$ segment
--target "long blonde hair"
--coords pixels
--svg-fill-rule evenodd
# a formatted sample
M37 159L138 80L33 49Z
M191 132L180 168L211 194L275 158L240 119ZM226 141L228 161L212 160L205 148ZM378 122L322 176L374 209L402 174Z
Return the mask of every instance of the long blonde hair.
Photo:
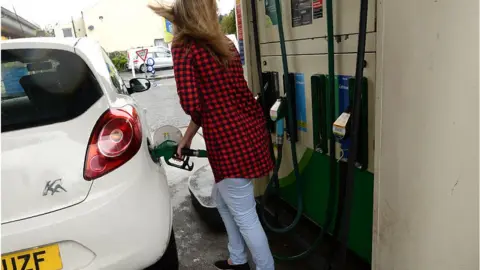
M156 5L148 4L149 8L157 14L172 22L174 29L174 35L173 44L184 44L188 46L193 42L195 42L206 48L219 63L227 65L233 55L230 41L225 36L220 27L217 12L217 5L216 0L176 0L173 5Z

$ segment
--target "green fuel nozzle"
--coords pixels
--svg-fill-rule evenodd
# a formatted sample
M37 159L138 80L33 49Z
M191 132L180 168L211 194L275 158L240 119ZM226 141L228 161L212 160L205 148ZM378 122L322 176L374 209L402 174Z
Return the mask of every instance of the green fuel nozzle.
M207 150L195 150L187 148L182 149L182 159L178 158L176 154L178 146L177 142L171 140L167 140L152 149L151 149L150 153L153 159L157 161L162 157L163 157L166 163L171 166L185 170L192 171L194 167L194 164L189 162L190 157L196 157L203 158L207 157ZM181 165L177 164L171 162L172 159L183 163Z

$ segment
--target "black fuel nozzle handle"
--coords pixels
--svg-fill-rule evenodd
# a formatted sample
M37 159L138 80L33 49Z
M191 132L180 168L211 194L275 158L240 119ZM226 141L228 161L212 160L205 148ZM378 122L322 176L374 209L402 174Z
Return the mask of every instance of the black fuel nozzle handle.
M188 171L192 171L194 167L194 162L190 163L189 160L190 159L189 156L184 156L184 158L182 159L175 158L175 159L183 162L181 165L170 162L170 160L168 159L165 160L166 163L171 166L174 167L181 169L187 170Z
M170 162L170 159L166 159L166 163L171 166L181 169L189 171L192 171L194 167L194 163L192 162L188 162L190 161L190 157L207 157L207 152L204 150L197 150L186 148L181 149L182 158L178 158L176 154L175 153L172 157L176 160L180 161L183 163L181 165Z
M182 156L187 156L187 157L191 156L198 157L207 157L207 151L205 150L196 150L187 148L183 148L181 151Z

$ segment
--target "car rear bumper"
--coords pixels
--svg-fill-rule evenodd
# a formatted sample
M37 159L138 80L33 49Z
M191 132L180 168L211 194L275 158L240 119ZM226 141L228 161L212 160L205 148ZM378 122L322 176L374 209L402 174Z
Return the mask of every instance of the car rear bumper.
M3 254L51 244L59 244L64 269L142 269L156 262L163 254L168 244L172 227L172 213L168 185L163 168L153 163L148 154L142 146L142 150L131 160L122 167L95 181L86 200L80 204L52 213L29 219L2 225L2 250Z

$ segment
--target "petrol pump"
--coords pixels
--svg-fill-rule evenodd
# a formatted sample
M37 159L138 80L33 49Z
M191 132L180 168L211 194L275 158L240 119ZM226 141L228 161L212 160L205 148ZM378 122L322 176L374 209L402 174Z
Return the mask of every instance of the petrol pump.
M449 207L451 192L456 182L446 176L463 175L463 164L446 157L447 153L434 147L428 140L443 141L456 157L470 166L467 174L476 179L467 183L476 193L463 189L463 198L455 198L455 206L468 202L469 215L478 216L478 153L469 152L473 160L465 160L460 150L448 143L452 140L465 147L467 142L459 142L437 115L460 124L474 134L479 134L461 116L468 111L461 103L470 103L476 128L478 123L477 112L478 103L452 93L453 85L476 85L468 90L470 96L478 96L478 28L461 35L461 41L472 42L467 52L447 36L478 22L477 1L467 1L460 6L452 3L382 0L355 1L289 0L238 0L241 10L242 32L246 45L244 51L249 84L261 102L268 119L278 166L265 190L265 183L258 181L256 193L262 196L264 206L269 195L275 193L298 213L291 223L278 227L266 224L267 229L280 234L293 230L300 214L323 229L313 245L320 243L324 232L340 242L329 260L333 268L342 268L347 248L370 265L374 269L463 269L465 265L478 270L478 241L468 240L468 233L478 236L478 220L466 215L461 215ZM445 231L441 232L429 217L434 212L436 221L455 226L451 218L470 222L467 232L459 233L465 241L453 240L458 235L441 224ZM454 241L458 247L469 248L468 255L451 249L451 253L464 259L466 264L449 257L447 249L434 245L450 245L448 239ZM276 254L279 259L296 259L311 255L309 249L299 254ZM464 62L471 68L466 77L458 69ZM445 189L441 191L429 185L438 179ZM447 160L456 164L455 173L445 168ZM453 11L450 21L440 19L445 12ZM443 111L434 98L442 99ZM444 259L435 260L436 254L443 254ZM475 61L469 58L468 54L474 54ZM436 203L424 202L427 197ZM460 77L450 77L450 71ZM443 211L436 204L444 205ZM476 148L479 139L474 138ZM440 97L436 89L441 89Z
M239 31L239 47L247 78L250 76L249 84L254 85L252 78L256 77L260 91L256 91L256 98L262 106L269 130L272 134L272 154L276 159L276 166L266 186L257 181L257 194L263 194L259 210L264 226L276 233L286 233L294 230L301 219L306 216L323 228L311 247L298 254L275 254L276 259L293 260L309 256L323 241L326 234L333 234L340 239L340 244L335 253L338 258L329 258L323 269L342 269L347 248L352 250L365 261L370 262L371 241L373 174L368 161L374 153L370 152L373 139L368 132L373 124L368 112L369 98L374 97L374 53L365 54L365 41L372 37L367 34L373 24L368 19L368 1L362 0L362 8L358 5L349 6L362 16L351 16L343 28L334 30L333 8L330 0L326 2L328 9L320 1L254 1L237 3L237 19L252 16L254 24ZM296 214L291 223L281 228L269 223L263 208L272 192L296 209ZM207 216L206 220L220 220L216 215L214 203L200 196L197 188L200 177L191 177L189 186L194 203ZM355 189L363 196L353 198L352 183L354 177L363 183ZM344 36L338 36L342 32L349 33ZM349 213L354 204L353 215ZM240 19L236 25L243 25ZM253 35L244 35L251 31ZM353 154L356 158L348 158Z
M343 10L334 12L338 14L345 10L356 11L357 16L349 16L349 20L338 28L334 27L340 16L333 17L332 1L326 1L326 8L321 1L250 1L251 11L256 18L256 25L251 25L256 49L256 65L261 67L262 73L263 92L258 95L265 112L269 111L270 129L273 135L277 152L277 166L263 196L263 203L266 204L269 193L276 192L297 210L297 214L290 225L278 229L265 222L268 229L278 233L284 233L294 229L302 215L306 215L324 229L311 247L300 254L276 257L280 259L293 259L307 256L322 242L325 233L333 234L340 239L340 247L336 253L341 255L337 260L342 268L348 240L350 234L349 248L353 250L366 261L370 262L371 242L371 220L356 218L360 212L365 218L372 215L373 170L368 167L369 149L373 139L368 137L368 128L374 124L368 118L369 97L375 96L370 87L374 82L370 76L374 75L374 53L365 55L367 32L369 14L374 14L371 4L366 1L356 4L342 6ZM353 203L353 178L361 178L363 196ZM352 204L357 205L352 220L350 213ZM273 83L279 76L283 84ZM273 86L278 88L265 91Z
M310 247L297 254L275 254L277 259L294 260L314 255L315 247L321 244L327 234L338 242L322 269L343 269L347 249L376 269L427 270L478 269L478 220L478 88L478 0L465 0L460 4L454 1L336 0L236 0L237 23L240 54L249 86L262 106L272 137L271 151L277 162L271 178L255 180L255 192L259 197L259 212L267 230L281 234L293 231L301 220L308 220L322 229ZM271 224L264 209L271 195L276 195L297 213L288 224ZM192 198L199 209L208 209L207 219L215 220L215 206L207 197L204 201L194 187L199 178L192 177L190 187ZM207 153L189 152L203 155Z

